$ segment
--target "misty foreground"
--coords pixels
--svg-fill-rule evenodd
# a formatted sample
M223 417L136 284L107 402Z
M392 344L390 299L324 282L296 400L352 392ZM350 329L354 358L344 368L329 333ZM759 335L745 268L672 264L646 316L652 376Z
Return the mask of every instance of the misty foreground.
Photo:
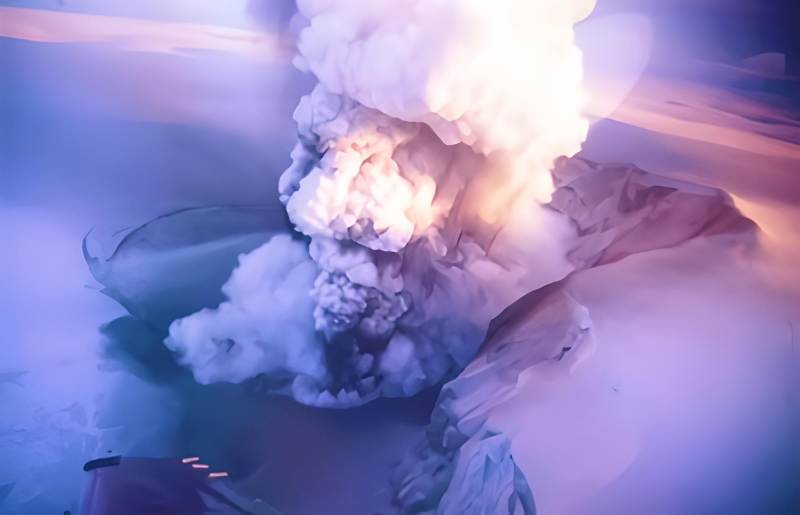
M451 513L618 513L622 510L663 513L780 513L793 496L791 443L792 435L792 372L796 359L791 308L797 297L770 274L770 259L756 225L736 209L727 193L660 177L630 166L600 165L575 159L561 161L553 172L557 190L549 207L572 220L576 235L568 256L573 272L520 298L494 319L478 355L441 389L426 431L413 426L381 436L401 465L369 471L392 485L384 494L360 499L358 512ZM212 284L223 282L238 253L250 250L282 230L255 222L265 214L252 209L214 208L179 213L147 224L126 237L109 262L91 261L94 274L108 287L106 291L137 316L163 331L171 320L221 300ZM257 497L259 471L235 479L242 489ZM257 396L264 379L255 378L242 386ZM289 513L315 512L295 502L285 507ZM195 305L179 306L172 298L192 299ZM351 485L349 495L364 496L358 485ZM224 224L224 235L206 223Z
M540 284L503 305L485 332L472 336L481 342L475 356L445 374L443 387L402 399L365 398L366 407L328 412L298 410L285 402L270 423L282 426L284 453L252 451L257 438L221 444L232 432L194 428L214 442L204 445L231 462L235 487L246 496L264 498L286 513L322 513L333 504L348 513L550 513L555 514L678 513L792 514L797 503L798 458L793 440L797 432L797 317L796 220L796 125L783 115L784 98L750 95L747 90L785 81L731 68L727 78L745 87L736 94L691 68L682 77L641 83L619 110L593 127L580 158L559 160L552 174L556 190L546 209L569 229L558 236L565 252L555 266L537 254L531 266ZM288 242L289 226L271 210L209 207L161 218L129 234L109 261L97 260L91 267L108 292L153 331L151 347L137 348L119 325L110 329L117 358L143 375L199 388L161 344L174 321L225 302L238 254L254 255L276 237ZM264 393L294 396L284 376L257 373L239 385L213 385L212 409L224 411L234 425L256 424ZM318 357L324 369L335 369L340 360L323 352ZM640 166L605 164L631 155ZM206 404L207 386L190 395ZM337 399L342 391L318 392L322 399ZM763 181L752 178L755 170L764 170ZM616 145L622 138L634 148ZM180 450L196 450L197 442ZM683 102L664 101L677 95ZM724 98L722 109L712 102Z
M550 220L546 230L517 233L503 242L533 251L522 270L528 286L515 291L497 283L488 310L478 311L462 280L429 308L442 308L461 331L454 342L427 346L421 360L405 341L388 353L379 338L354 356L316 341L316 324L341 341L329 322L342 321L303 302L303 286L317 280L298 237L286 222L282 208L215 207L187 210L160 218L128 233L108 260L85 248L93 274L130 313L104 325L99 386L53 410L29 408L32 386L56 384L12 370L0 376L9 426L3 427L2 454L12 465L0 473L0 509L14 513L58 513L77 497L79 466L86 458L107 455L176 457L197 454L231 473L231 485L243 498L264 500L286 514L436 513L655 514L781 514L798 512L797 402L798 250L799 161L796 107L784 92L798 91L797 81L772 68L762 71L758 59L744 67L706 63L644 78L619 107L592 127L579 158L560 162L553 173L558 189L548 208L522 204L521 221ZM235 318L209 340L185 333L212 353L190 360L163 345L173 323L201 313L219 313L234 300L257 309L258 317ZM380 253L407 240L408 233L373 233L374 225L347 227L347 235ZM371 309L363 333L372 337L385 321L425 337L393 309ZM258 355L262 339L308 342L307 354ZM274 310L276 297L252 295L277 276L285 294L303 309ZM337 230L295 211L294 224L308 232ZM409 145L431 144L430 131L390 133ZM95 355L69 348L72 358L94 369ZM63 372L63 362L47 363L41 370L49 381ZM67 316L62 334L45 334L56 345L78 323ZM236 281L240 263L265 281ZM295 272L258 266L271 260L299 265ZM353 306L374 306L371 296L356 288ZM299 160L320 158L300 145ZM478 323L470 329L462 317L478 313ZM457 273L462 261L447 262L447 273ZM314 409L300 404L347 407L341 410ZM281 246L281 254L265 252L264 244ZM7 296L11 314L18 297ZM251 322L268 321L253 333Z

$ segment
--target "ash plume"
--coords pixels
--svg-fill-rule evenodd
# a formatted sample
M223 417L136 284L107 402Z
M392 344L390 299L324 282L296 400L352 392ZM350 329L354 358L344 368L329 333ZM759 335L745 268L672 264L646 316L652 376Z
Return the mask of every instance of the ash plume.
M475 0L342 1L300 0L294 24L298 31L296 66L313 74L319 82L297 107L298 142L279 184L279 196L303 242L279 235L242 260L223 291L229 299L215 310L205 310L174 322L166 342L200 382L245 380L261 375L275 392L287 394L306 404L341 407L357 405L379 396L409 396L462 370L477 351L490 320L523 293L561 278L572 269L563 250L572 230L567 220L545 207L553 190L550 170L558 157L577 153L586 134L581 54L574 42L573 25L592 10L593 1L511 0L491 3Z

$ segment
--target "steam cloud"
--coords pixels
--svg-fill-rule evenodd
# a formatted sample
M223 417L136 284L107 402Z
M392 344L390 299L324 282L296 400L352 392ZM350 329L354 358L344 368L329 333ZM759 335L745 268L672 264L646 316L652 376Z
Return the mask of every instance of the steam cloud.
M577 153L589 127L581 112L583 105L581 53L574 43L573 24L589 12L594 3L586 0L408 1L299 0L297 65L320 81L294 112L300 138L279 184L280 198L297 230L308 238L308 245L281 235L245 257L223 290L229 301L174 322L167 343L193 371L198 382L241 381L263 374L273 391L290 394L302 403L341 407L362 403L378 396L408 396L461 370L474 356L491 318L523 293L557 279L570 270L561 245L570 232L566 221L544 208L553 188L549 171L557 157Z

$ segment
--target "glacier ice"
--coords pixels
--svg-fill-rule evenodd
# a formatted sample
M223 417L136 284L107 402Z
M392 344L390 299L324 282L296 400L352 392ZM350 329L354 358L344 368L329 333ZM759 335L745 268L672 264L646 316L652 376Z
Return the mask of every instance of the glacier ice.
M592 348L591 321L587 310L573 299L559 284L545 287L523 298L494 320L480 355L456 378L444 386L434 409L425 439L408 456L397 470L393 485L397 503L403 513L523 513L531 515L536 513L533 496L511 453L511 440L494 426L488 416L492 409L515 395L526 373L533 367L558 369L574 367ZM534 313L521 323L515 323L521 311Z
M180 308L167 343L202 382L256 380L272 393L288 394L308 405L346 407L382 396L407 396L448 379L429 432L395 477L396 499L406 511L453 513L534 511L534 504L549 513L620 513L615 492L653 474L645 428L671 445L686 445L657 429L671 417L649 416L644 411L660 405L702 413L704 389L726 402L739 395L743 406L779 404L786 393L766 386L737 363L768 363L771 358L742 351L744 338L752 345L763 336L763 355L775 356L774 343L784 328L785 306L763 293L760 258L758 244L766 237L735 209L746 205L739 196L646 173L636 167L593 163L582 159L561 160L549 175L552 160L562 152L544 138L532 138L541 119L511 120L516 95L476 76L437 73L454 62L467 69L471 59L506 76L518 71L504 61L486 63L494 42L507 43L494 32L508 21L494 12L484 27L474 27L484 7L470 4L452 26L486 37L490 45L458 46L437 26L445 45L428 53L442 62L418 60L413 46L425 40L438 5L420 2L389 23L386 4L301 2L301 65L321 81L295 112L300 138L279 189L291 222L301 234L256 234L263 247L243 249L239 267L208 310ZM744 442L730 427L745 427L767 440L783 442L780 431L757 432L757 423L723 410L712 432ZM687 492L680 478L691 477L698 484L721 473L700 463L672 480L676 492ZM543 129L578 143L583 120L560 112L566 125ZM124 289L138 294L130 306L146 305L160 296L137 292L135 276L108 291L125 300ZM659 368L688 374L700 392L666 381ZM595 360L572 362L598 347L588 337L603 342ZM601 424L603 435L586 432L576 420ZM643 369L661 391L652 391L632 369ZM411 85L391 67L398 63L419 81ZM284 342L274 326L281 316L289 322ZM753 310L715 307L730 302L723 293ZM571 93L578 91L574 76L560 69ZM734 369L749 381L747 389L731 381ZM708 341L726 343L721 356L709 351ZM577 20L584 4L567 16L559 10L558 20ZM645 513L653 506L637 496L629 497ZM223 251L229 269L238 243ZM579 331L578 344L565 344L569 330ZM654 499L668 491L646 484ZM180 289L180 282L168 281L163 290ZM546 98L549 84L530 96ZM761 310L749 305L751 297L765 303ZM181 254L169 251L162 256L169 262ZM580 463L582 451L598 459ZM661 321L649 319L648 310L661 314ZM620 473L629 465L639 478ZM189 247L190 255L207 247ZM630 404L620 410L618 397Z
M212 206L171 212L125 232L108 256L104 257L104 249L95 249L96 238L90 233L83 243L84 257L93 276L103 285L105 293L125 307L129 313L158 327L168 327L173 320L224 300L220 288L230 275L239 254L252 251L266 242L273 235L286 230L280 211L270 207Z
M492 321L479 355L454 379L443 386L425 437L397 469L393 484L396 501L404 513L535 513L536 484L530 488L513 457L512 441L492 415L520 396L527 383L534 380L551 385L566 379L595 348L590 311L570 293L569 284L585 270L617 262L627 256L676 246L696 238L728 233L739 234L752 243L753 224L741 215L724 192L651 175L633 166L595 164L579 159L561 160L553 171L557 187L550 205L570 218L578 230L569 255L577 270L567 278L533 291L515 302ZM536 420L523 420L525 427L536 427ZM553 386L543 386L532 402Z

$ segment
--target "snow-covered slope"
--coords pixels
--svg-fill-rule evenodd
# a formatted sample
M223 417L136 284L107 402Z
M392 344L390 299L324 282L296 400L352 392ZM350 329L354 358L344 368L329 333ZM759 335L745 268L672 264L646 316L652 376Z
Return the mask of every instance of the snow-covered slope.
M797 298L763 274L770 264L758 244L757 230L720 191L667 180L631 167L598 166L572 159L555 170L561 186L552 204L573 218L581 236L572 256L577 265L591 267L521 298L494 321L480 355L441 391L426 438L403 462L394 481L396 498L404 512L589 514L780 513L791 500L790 470L797 462L779 450L789 448L793 432L791 403L796 401L791 378L798 359L793 343Z

